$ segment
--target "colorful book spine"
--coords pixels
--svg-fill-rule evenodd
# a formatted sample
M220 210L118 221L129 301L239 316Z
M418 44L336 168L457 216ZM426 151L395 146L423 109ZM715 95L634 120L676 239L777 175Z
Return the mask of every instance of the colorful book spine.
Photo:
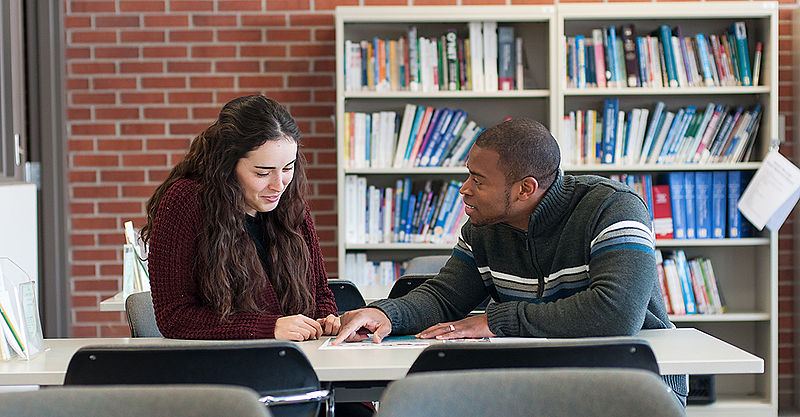
M684 172L685 219L686 223L686 239L694 239L697 237L696 228L696 210L695 183L696 179L695 172Z
M714 171L712 175L712 233L711 237L717 239L726 238L726 224L727 202L726 196L727 182L727 171Z
M602 164L611 164L615 163L615 155L618 131L617 126L618 125L617 121L619 110L619 98L604 98L604 111L602 143Z
M671 205L675 239L687 239L686 226L686 208L684 172L671 172L667 174L670 193Z
M669 25L661 25L659 28L659 35L664 51L663 55L665 62L664 62L667 73L668 83L669 81L669 87L679 87L674 53L671 46L672 44L671 39L672 33Z
M711 237L712 195L712 172L708 171L697 171L695 174L695 217L696 238L700 239L707 239Z

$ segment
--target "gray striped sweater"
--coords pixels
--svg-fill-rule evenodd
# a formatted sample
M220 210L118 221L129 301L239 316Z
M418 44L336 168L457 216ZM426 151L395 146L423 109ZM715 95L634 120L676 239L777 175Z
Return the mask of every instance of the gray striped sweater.
M437 275L401 299L378 301L370 305L382 310L391 320L393 334L410 334L418 332L434 324L462 319L489 294L494 300L486 309L490 331L499 336L538 337L577 337L634 335L641 329L671 328L657 280L654 252L654 236L649 213L643 200L625 185L596 176L560 175L531 215L527 232L503 223L478 227L465 223L452 256ZM686 376L666 379L677 393L686 395Z

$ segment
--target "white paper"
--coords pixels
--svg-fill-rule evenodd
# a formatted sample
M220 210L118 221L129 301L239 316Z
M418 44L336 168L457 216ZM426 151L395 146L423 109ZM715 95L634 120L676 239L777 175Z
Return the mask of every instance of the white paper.
M741 212L759 231L766 226L771 230L777 231L788 216L800 196L800 170L784 157L776 151L770 151L743 193L738 203L738 207Z

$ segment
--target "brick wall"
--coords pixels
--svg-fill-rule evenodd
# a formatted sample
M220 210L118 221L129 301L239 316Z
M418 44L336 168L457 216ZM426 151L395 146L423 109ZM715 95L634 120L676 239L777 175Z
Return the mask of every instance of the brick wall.
M207 0L65 0L67 114L71 277L71 328L73 337L129 335L122 312L99 312L99 302L120 290L121 265L122 223L131 219L138 228L143 224L144 204L154 188L187 150L190 139L213 120L222 104L235 97L253 93L265 94L286 105L304 133L305 153L310 163L308 175L312 186L310 201L329 272L336 274L335 143L331 117L335 111L333 9L338 5L409 5L552 4L554 0ZM779 336L780 404L790 406L793 400L794 348L793 337L794 271L792 223L790 219L780 233ZM780 0L780 112L786 115L788 139L793 138L791 14L796 2ZM782 152L792 158L792 144L785 145Z

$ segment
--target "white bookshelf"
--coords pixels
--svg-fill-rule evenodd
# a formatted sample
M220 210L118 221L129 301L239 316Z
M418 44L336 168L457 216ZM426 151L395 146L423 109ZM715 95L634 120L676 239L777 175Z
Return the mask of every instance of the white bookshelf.
M338 7L336 13L337 98L336 116L338 200L338 271L340 277L347 278L344 259L347 253L365 252L370 260L404 261L414 256L451 253L452 244L383 243L379 244L354 244L346 242L344 233L348 203L344 197L344 176L352 174L367 177L368 182L385 186L399 177L465 179L468 172L463 168L423 168L400 170L388 168L345 169L343 117L345 112L390 110L401 113L405 103L464 109L471 118L486 128L508 117L528 116L541 121L550 128L556 138L563 137L561 117L572 109L601 108L604 97L619 97L621 110L651 106L657 101L664 101L668 109L690 105L703 106L709 102L731 105L760 103L764 111L755 150L758 160L767 153L770 138L778 135L778 86L777 81L778 19L776 2L661 2L655 3L593 3L550 6L368 7ZM638 34L653 31L661 24L680 25L685 37L700 33L723 33L734 21L746 21L749 38L763 41L760 85L749 87L616 88L566 88L566 54L562 46L564 37L591 33L592 28L633 23ZM716 400L712 405L688 407L689 416L777 416L778 344L777 331L778 235L762 232L751 238L731 239L657 240L658 249L683 249L688 257L702 256L711 259L728 305L725 314L670 316L678 327L696 327L763 358L765 362L764 375L716 375ZM529 65L525 88L521 91L478 92L468 91L410 92L344 91L343 41L369 39L375 36L398 38L413 24L422 33L442 33L452 27L464 32L468 21L488 21L513 26L523 39ZM565 172L576 174L648 173L657 176L669 171L757 170L760 162L723 164L623 165L563 165ZM388 294L389 287L361 288L372 299Z

